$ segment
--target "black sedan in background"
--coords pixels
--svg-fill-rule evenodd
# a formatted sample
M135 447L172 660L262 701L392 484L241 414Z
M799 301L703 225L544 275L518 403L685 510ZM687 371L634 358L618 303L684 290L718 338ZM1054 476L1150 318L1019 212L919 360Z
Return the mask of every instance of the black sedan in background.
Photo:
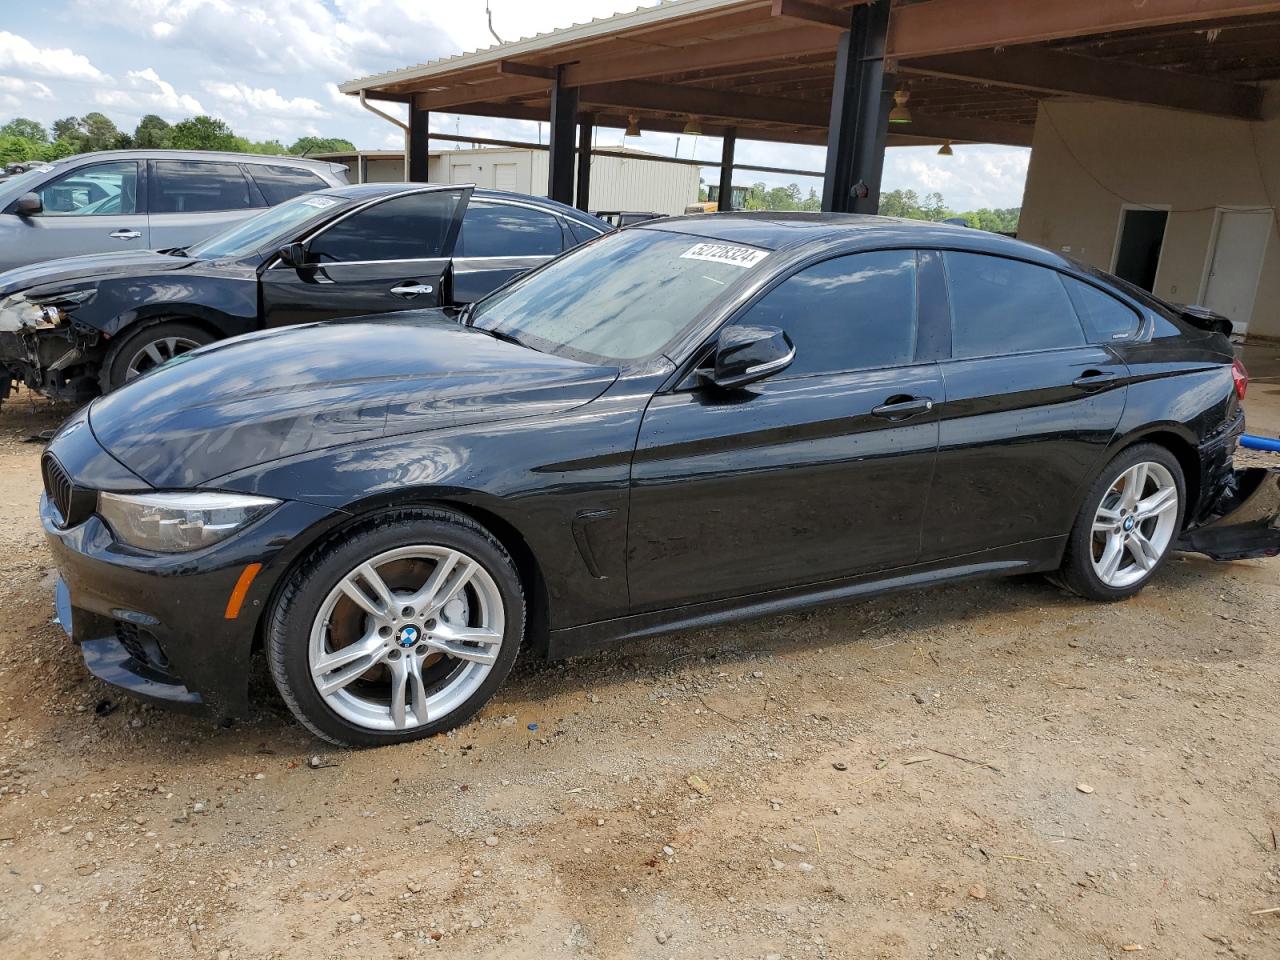
M1278 474L1232 470L1245 378L1225 337L1142 292L1043 250L981 232L875 218L730 214L640 223L562 256L451 318L441 309L272 330L189 353L95 402L65 425L44 456L43 522L60 574L58 617L97 675L147 697L233 715L246 711L250 653L261 644L281 695L306 727L335 743L373 745L422 737L461 724L495 692L520 651L562 657L622 640L962 578L1043 571L1085 598L1117 601L1143 588L1179 542L1228 556L1274 554L1280 547Z
M606 222L554 201L498 191L416 184L369 184L318 191L286 202L187 249L94 255L57 260L0 273L0 399L8 394L12 379L59 399L84 400L109 391L173 357L217 340L266 327L424 307L457 307L479 299L513 277L613 228Z

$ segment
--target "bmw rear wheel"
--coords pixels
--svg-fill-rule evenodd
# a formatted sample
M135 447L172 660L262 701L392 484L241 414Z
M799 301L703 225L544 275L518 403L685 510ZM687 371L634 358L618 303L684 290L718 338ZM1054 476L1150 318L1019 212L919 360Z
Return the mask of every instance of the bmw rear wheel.
M288 582L274 612L268 638L270 667L282 696L298 718L317 735L342 745L365 746L416 739L452 728L472 716L501 684L513 663L524 632L524 602L518 573L503 547L473 520L446 510L414 509L378 516L338 542L322 547Z
M1060 572L1062 585L1091 600L1119 600L1137 593L1165 561L1181 527L1185 506L1185 481L1179 462L1166 448L1151 444L1142 444L1121 452L1106 468L1091 489L1077 517Z

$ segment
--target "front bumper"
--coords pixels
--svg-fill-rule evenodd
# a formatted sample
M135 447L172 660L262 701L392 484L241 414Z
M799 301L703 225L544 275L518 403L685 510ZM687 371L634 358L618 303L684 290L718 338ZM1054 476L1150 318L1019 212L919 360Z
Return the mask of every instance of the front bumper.
M316 530L336 515L334 510L291 500L225 542L190 554L168 555L138 552L120 544L96 514L71 529L60 529L58 513L44 496L39 511L60 578L57 590L58 618L72 641L80 646L88 667L97 677L143 699L175 707L204 710L219 719L243 716L248 712L248 677L255 636L277 582ZM247 565L261 563L236 616L230 617L228 601Z
M56 328L46 330L0 331L0 373L54 399L81 402L92 398L98 391L96 368L101 351L98 335L81 335L68 328Z
M1232 470L1208 510L1205 522L1183 534L1177 545L1178 549L1206 554L1214 559L1227 561L1280 555L1280 467Z

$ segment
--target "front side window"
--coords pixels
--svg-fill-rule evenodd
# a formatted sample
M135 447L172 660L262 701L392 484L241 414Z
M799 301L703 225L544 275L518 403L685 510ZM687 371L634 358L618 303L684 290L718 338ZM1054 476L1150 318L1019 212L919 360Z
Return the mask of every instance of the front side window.
M309 245L309 254L318 262L351 262L428 259L448 255L445 246L462 193L451 190L419 193L396 196L360 210L338 221L318 235Z
M265 249L276 249L297 239L310 223L332 216L336 207L348 201L344 198L327 195L297 197L250 217L188 248L188 255L198 259L235 258L247 256Z
M151 214L200 213L246 209L256 205L251 196L248 184L239 164L201 161L155 161L154 185L151 190Z
M273 206L303 194L324 189L329 186L320 176L311 171L299 168L275 165L253 164L248 167L268 206Z
M137 213L137 193L138 167L136 161L116 161L81 167L34 191L40 196L43 208L41 216L92 216L131 215Z
M558 255L564 247L563 233L557 218L547 211L509 204L494 204L472 201L464 217L455 254L461 257L517 257Z
M1114 297L1093 286L1070 277L1063 277L1063 281L1091 340L1096 343L1103 343L1132 337L1138 330L1140 318L1134 310Z
M1083 330L1059 274L1050 269L1021 261L988 255L948 251L944 255L953 319L953 358L974 358L1081 346L1086 342Z
M742 325L771 326L785 330L796 347L796 357L780 379L910 364L914 360L916 336L916 258L913 250L867 252L839 257L807 267L782 282L749 308L737 322Z
M654 356L683 335L715 299L749 281L769 255L768 250L655 229L636 228L607 236L577 249L502 288L476 305L470 323L541 350L610 363Z

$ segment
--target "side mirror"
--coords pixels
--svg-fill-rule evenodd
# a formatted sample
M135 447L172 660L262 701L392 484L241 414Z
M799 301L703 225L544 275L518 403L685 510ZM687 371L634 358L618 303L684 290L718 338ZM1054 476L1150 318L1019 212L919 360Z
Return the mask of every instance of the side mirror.
M308 256L305 244L298 242L294 242L280 248L278 254L282 262L289 266L296 268L301 268L308 265Z
M15 205L15 212L21 216L31 216L40 214L43 210L43 205L42 200L39 194L33 192L29 192L19 197Z
M729 389L741 387L769 376L787 368L795 358L796 350L787 334L779 328L758 326L731 326L724 329L719 336L714 356L714 368L707 378L718 387Z

